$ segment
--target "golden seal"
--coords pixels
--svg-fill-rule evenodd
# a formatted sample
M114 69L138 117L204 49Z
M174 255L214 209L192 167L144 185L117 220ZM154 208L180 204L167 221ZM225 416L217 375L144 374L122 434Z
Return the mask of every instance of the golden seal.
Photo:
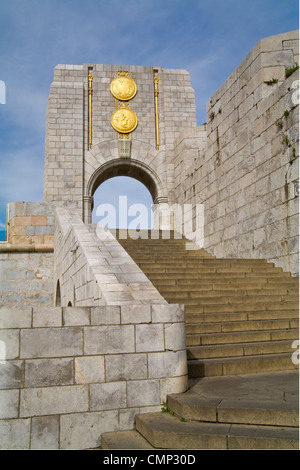
M123 101L127 101L133 98L137 92L137 88L136 84L133 79L129 78L130 77L119 76L114 79L111 83L110 88L112 95L117 99Z
M129 133L133 131L137 126L138 121L137 120L137 116L132 110L124 108L122 108L117 110L112 114L111 119L111 124L115 131L119 132L120 133Z

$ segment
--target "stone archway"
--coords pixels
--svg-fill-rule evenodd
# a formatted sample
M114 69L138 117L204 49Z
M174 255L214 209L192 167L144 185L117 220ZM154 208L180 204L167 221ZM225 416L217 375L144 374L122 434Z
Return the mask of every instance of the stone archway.
M141 182L149 191L152 197L154 205L155 204L169 201L165 195L162 183L156 172L143 162L132 159L118 159L116 160L111 160L99 166L90 177L87 185L83 203L84 209L84 223L91 223L91 217L94 201L93 197L96 190L103 182L113 177L120 176L127 176L135 179Z

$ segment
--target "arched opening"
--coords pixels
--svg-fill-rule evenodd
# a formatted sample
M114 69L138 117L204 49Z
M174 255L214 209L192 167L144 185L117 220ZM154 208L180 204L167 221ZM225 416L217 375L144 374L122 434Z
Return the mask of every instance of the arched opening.
M153 215L152 210L153 198L149 191L143 183L131 177L125 176L112 177L100 184L94 194L94 206L92 214L92 223L96 224L100 222L110 229L116 229L114 228L140 230L151 229L153 226Z
M92 212L95 207L99 207L94 202L94 195L97 189L106 181L116 177L127 177L138 181L145 186L150 194L153 203L155 204L168 201L161 181L157 174L147 165L143 162L131 159L120 159L118 160L112 160L100 166L91 176L87 185L85 195L83 198L84 206L84 222L89 224L92 223ZM140 204L140 200L137 200L136 204ZM133 211L137 209L136 207L130 209ZM109 205L109 202L102 201L103 204L108 203ZM151 227L151 223L147 225Z

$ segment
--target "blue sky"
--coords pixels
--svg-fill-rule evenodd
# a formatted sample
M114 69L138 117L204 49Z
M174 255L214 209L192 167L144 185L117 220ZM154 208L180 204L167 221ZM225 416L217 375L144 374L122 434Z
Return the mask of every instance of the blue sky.
M43 199L43 183L45 116L50 84L53 79L53 69L58 64L76 64L91 63L145 65L186 69L191 75L191 80L196 96L198 125L206 121L206 102L261 38L298 29L298 0L41 0L0 0L0 79L6 84L6 104L0 104L0 206L10 201L38 201Z

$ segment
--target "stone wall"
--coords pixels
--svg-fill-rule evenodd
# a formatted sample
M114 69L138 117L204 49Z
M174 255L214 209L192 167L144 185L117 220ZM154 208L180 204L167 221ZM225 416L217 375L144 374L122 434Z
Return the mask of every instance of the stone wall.
M207 125L182 132L177 141L175 167L176 202L181 203L204 204L205 214L205 248L218 257L264 258L294 275L298 275L298 185L299 163L298 128L299 121L298 70L286 79L286 69L291 68L298 62L298 32L292 32L261 40L215 94L207 105Z
M23 305L32 306L53 306L53 252L48 252L22 251L4 251L0 250L0 306L19 306Z
M44 202L9 202L8 219L9 234L8 243L0 243L0 306L19 306L23 305L34 306L53 306L53 250L54 228L54 213L51 204Z
M0 397L0 449L87 449L99 447L102 432L130 429L134 428L135 415L140 412L159 411L168 393L184 392L187 387L187 364L186 360L184 312L180 306L160 305L108 306L86 308L25 308L11 309L7 307L0 308L1 327L0 332L1 360Z

